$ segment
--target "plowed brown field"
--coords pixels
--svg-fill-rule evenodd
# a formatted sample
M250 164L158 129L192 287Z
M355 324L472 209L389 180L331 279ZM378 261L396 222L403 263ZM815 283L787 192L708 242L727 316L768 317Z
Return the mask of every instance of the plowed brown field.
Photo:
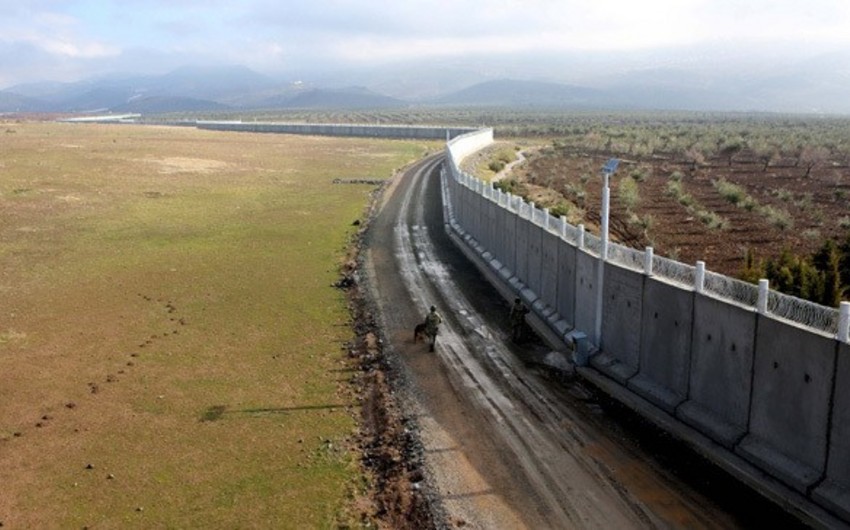
M777 257L784 248L805 256L817 250L827 238L844 240L850 230L850 166L838 162L822 164L806 176L806 169L789 160L766 167L744 152L730 162L724 158L710 159L695 167L683 160L661 157L639 160L623 160L611 181L611 232L614 240L636 248L653 246L657 254L691 264L698 260L705 261L709 270L735 276L742 270L747 249L752 249L758 259ZM594 232L599 222L602 186L601 169L607 157L547 149L529 154L527 162L514 169L512 176L528 186L527 195L543 204L566 200L570 203L570 222L582 222ZM734 204L714 185L718 181L725 181L743 188L749 207ZM631 206L623 183L625 179L633 179ZM678 181L681 191L678 196L669 192L670 181ZM690 210L680 199L683 193L690 195ZM714 224L702 221L699 211L715 220ZM561 198L548 194L544 190L554 190Z

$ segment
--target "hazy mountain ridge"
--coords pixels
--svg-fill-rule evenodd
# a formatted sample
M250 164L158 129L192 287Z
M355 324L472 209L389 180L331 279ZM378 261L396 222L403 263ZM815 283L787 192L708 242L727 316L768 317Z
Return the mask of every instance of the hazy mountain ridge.
M501 80L487 81L428 101L432 103L471 106L504 106L571 107L595 107L612 103L612 98L605 91L551 82L503 79Z
M407 105L637 109L715 111L752 111L850 113L850 98L845 97L850 84L850 53L824 55L805 60L788 61L779 67L754 62L748 65L725 65L687 58L653 62L646 57L644 66L618 69L611 65L609 74L599 67L572 72L577 81L566 82L554 77L554 73L568 70L556 63L546 78L529 79L521 77L523 58L511 58L498 67L489 58L480 62L412 64L370 70L329 73L315 76L316 82L280 81L242 66L185 67L160 75L115 74L71 83L46 82L22 84L0 91L0 112L133 112L156 113L199 110L299 108L402 108ZM548 72L539 65L529 70L541 75ZM576 58L563 59L575 65Z

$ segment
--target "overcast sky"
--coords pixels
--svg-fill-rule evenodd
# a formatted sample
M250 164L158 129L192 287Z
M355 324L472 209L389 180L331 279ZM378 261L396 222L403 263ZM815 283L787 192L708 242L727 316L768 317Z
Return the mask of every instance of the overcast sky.
M696 47L707 43L738 47L742 54L752 47L841 52L850 50L850 0L343 0L11 0L0 0L0 88L36 80L70 81L108 72L162 73L185 64L210 61L245 65L263 73L278 74L314 67L364 67L407 60L529 52L623 52Z

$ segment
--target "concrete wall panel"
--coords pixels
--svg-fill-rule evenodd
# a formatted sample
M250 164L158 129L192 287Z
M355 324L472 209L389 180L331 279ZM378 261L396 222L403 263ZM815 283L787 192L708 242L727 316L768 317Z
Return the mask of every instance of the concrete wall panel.
M832 339L815 334L791 324L767 317L758 317L752 400L749 433L737 448L739 453L803 493L820 478L825 468L830 400L833 384L836 350L836 342Z
M560 239L552 233L544 231L542 234L541 245L541 285L539 294L544 304L557 311L558 285L558 271L559 245Z
M454 208L455 220L465 231L467 224L465 213L466 211L466 188L459 183L455 182L453 178L449 175L448 180L451 184L452 198Z
M452 188L453 201L455 208L455 217L457 224L458 222L465 231L468 224L466 220L467 196L467 188L459 183L453 183L453 190ZM451 183L454 180L449 176L448 178Z
M637 272L606 263L604 272L603 291L602 352L595 362L600 366L604 366L606 374L623 383L638 372L640 351L643 288L645 276Z
M490 249L494 257L501 262L504 253L503 230L504 230L503 225L504 220L503 213L500 207L496 206L492 211L491 224L492 222L492 228L490 236L492 239L491 247Z
M485 199L478 193L473 191L471 194L472 201L471 202L472 226L472 235L480 244L483 236L484 216L484 209Z
M514 272L520 281L527 284L528 278L528 251L529 233L533 228L529 221L521 218L516 218L515 243L516 247L515 256L515 265Z
M597 268L599 259L579 250L576 254L575 297L575 329L586 333L589 338L594 338L595 329L597 290Z
M470 233L474 233L477 228L477 214L476 212L477 196L472 188L466 188L465 201L465 220L466 224L465 229Z
M576 327L575 307L576 305L576 269L577 271L576 257L578 252L575 247L562 240L558 239L558 268L557 303L556 308L561 317L568 323L570 327Z
M498 207L493 201L488 199L484 204L485 208L484 225L484 247L492 253L496 252L496 209Z
M517 234L517 215L506 209L502 209L503 225L503 235L502 240L504 248L499 260L511 271L516 272L516 264Z
M524 281L535 293L540 294L542 266L542 228L532 223L529 228L528 237L528 268L527 275Z
M688 399L677 411L677 415L684 421L730 449L747 432L753 363L756 322L755 310L729 304L704 295L696 295L694 303L694 323L691 354L690 381Z
M673 413L676 406L686 399L688 387L693 307L694 293L652 278L646 278L645 283L645 293L642 309L643 332L641 339L641 348L639 372L628 384L631 389L669 413Z
M832 409L831 431L829 441L829 451L827 465L827 478L814 492L815 500L850 521L850 345L845 343L840 345L838 357L835 392Z

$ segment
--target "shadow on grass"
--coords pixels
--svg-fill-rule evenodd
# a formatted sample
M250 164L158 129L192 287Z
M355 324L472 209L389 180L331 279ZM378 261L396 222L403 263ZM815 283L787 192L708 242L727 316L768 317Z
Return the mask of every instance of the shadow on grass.
M337 369L332 369L328 370L328 372L333 373L355 373L361 371L359 368L341 368Z
M277 414L301 411L318 410L326 410L343 409L349 406L344 404L329 404L325 405L312 405L288 407L264 408L259 408L235 410L227 410L227 405L215 405L210 407L202 413L199 422L207 422L220 420L226 414L247 414L251 415L262 414Z

